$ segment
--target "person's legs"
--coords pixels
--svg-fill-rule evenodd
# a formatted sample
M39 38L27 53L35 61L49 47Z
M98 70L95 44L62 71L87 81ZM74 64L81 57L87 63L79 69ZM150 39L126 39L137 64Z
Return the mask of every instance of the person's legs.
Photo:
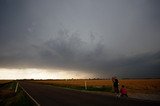
M120 97L124 97L122 98L127 97L129 96L126 94L121 94Z
M116 97L120 97L119 91L118 87L116 87L114 88Z

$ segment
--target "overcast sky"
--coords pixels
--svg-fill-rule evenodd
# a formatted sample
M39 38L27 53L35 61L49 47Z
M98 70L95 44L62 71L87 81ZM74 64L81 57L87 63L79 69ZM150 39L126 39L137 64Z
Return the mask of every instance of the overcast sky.
M44 69L49 72L53 72L56 70L64 70L70 74L74 71L86 73L94 73L94 74L102 77L115 75L125 77L160 77L160 0L0 0L0 69ZM11 71L3 71L3 74L10 74ZM20 71L25 74L24 70L18 70ZM18 74L16 70L16 74Z

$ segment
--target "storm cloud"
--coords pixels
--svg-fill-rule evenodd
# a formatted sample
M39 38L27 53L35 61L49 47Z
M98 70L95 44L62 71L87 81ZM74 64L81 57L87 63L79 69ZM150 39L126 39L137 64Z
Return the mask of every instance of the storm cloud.
M0 68L28 68L47 69L51 71L54 69L63 69L68 71L73 70L92 73L96 73L102 76L109 75L117 75L125 77L159 77L160 75L160 36L160 8L159 6L160 2L157 0L152 1L148 0L135 1L131 0L47 0L45 1L41 0L37 1L27 0L0 0Z

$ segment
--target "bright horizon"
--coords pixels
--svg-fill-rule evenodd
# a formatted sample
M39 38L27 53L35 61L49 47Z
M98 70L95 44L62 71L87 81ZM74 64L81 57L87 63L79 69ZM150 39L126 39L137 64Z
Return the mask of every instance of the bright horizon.
M160 78L159 76L142 76L138 77L132 76L120 76L116 74L108 75L102 77L101 75L100 77L101 74L90 73L77 71L68 71L55 69L55 70L39 69L34 68L22 69L23 68L19 69L14 69L0 68L0 80L13 80L30 79L43 79L41 80L50 79L54 79L52 80L57 79L90 79L99 78L106 79L110 79L110 78L115 76L121 79L122 78L141 78L139 79L148 78Z
M63 70L54 70L54 72L52 71L48 71L44 69L37 69L33 68L25 69L12 69L0 68L0 79L73 79L71 78L76 79L83 79L94 78L94 75L88 73L84 73L77 71L68 71L70 72Z

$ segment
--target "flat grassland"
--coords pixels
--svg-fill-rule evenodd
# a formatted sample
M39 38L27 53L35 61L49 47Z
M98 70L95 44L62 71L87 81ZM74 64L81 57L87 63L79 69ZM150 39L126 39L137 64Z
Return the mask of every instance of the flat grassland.
M155 94L160 93L160 79L127 79L125 80L119 80L119 86L121 89L121 85L125 85L125 88L126 86L128 92L131 93L136 93L151 94ZM72 79L73 80L37 80L32 82L36 82L45 84L61 86L79 86L84 87L86 82L87 87L91 86L95 87L99 87L104 86L112 87L113 84L111 80L90 80L80 79L76 80Z

